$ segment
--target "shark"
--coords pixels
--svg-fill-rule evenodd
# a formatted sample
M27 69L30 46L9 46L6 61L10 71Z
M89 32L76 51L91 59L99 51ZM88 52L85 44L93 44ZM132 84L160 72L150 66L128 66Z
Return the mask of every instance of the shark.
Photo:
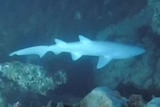
M37 55L41 58L48 52L50 51L57 55L63 52L65 52L70 53L73 61L75 61L85 55L86 56L97 56L99 57L98 62L96 68L99 69L103 67L108 64L111 60L116 59L124 59L140 55L144 53L145 51L145 49L141 47L136 46L127 44L119 43L108 41L94 41L83 36L84 35L79 35L79 41L75 42L69 42L69 43L56 38L53 40L55 40L55 44L51 45L45 45L35 46L18 50L13 52L9 54L9 56L18 55Z

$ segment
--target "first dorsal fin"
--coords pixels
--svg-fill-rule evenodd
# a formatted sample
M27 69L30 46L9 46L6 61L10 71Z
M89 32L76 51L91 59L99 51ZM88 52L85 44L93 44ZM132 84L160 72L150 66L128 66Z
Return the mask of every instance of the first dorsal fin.
M63 41L59 39L55 39L55 43L58 45L63 46L61 45L66 45L66 42Z
M88 43L92 41L91 40L87 38L82 35L79 35L79 38L80 42L84 43Z

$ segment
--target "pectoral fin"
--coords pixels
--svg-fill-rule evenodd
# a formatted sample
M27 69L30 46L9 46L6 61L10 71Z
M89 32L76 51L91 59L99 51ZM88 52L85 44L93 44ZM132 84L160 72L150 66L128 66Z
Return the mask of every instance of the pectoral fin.
M108 56L100 56L98 61L97 68L98 69L102 68L103 67L107 64L112 60L112 58Z
M71 53L72 59L74 61L78 60L82 55L79 53Z

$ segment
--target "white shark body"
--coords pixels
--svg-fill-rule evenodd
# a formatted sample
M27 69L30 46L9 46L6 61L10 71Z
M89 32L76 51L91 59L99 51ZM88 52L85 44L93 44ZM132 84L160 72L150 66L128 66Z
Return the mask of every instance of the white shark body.
M42 57L49 51L51 51L55 53L56 54L58 54L62 52L67 52L71 53L72 58L74 61L79 59L80 57L84 55L91 56L98 56L99 58L98 64L97 65L97 69L101 68L103 67L113 59L123 59L139 55L145 52L146 51L142 48L130 45L123 44L106 41L93 41L85 37L80 35L79 37L80 41L76 42L67 43L61 40L57 39L55 39L56 44L55 45L47 46L36 46L19 50L14 52L10 54L10 56L17 55L29 55L33 54L38 55L41 57Z

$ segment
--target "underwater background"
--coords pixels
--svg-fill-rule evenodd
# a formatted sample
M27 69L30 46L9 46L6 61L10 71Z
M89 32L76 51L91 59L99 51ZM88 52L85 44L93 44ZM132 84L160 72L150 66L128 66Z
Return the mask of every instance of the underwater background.
M0 0L0 82L0 107L160 107L160 48L160 0L78 0ZM33 55L17 56L19 55L9 56L10 53L18 50L34 46L45 45L47 46L55 44L55 37L66 42L79 42L79 35L83 35L91 40L100 41L111 41L117 43L123 43L145 48L145 53L134 57L123 59L117 59L113 60L100 69L96 68L98 57L88 56L83 56L76 61L72 60L70 53L62 53L58 55L48 51L41 59L38 55Z

